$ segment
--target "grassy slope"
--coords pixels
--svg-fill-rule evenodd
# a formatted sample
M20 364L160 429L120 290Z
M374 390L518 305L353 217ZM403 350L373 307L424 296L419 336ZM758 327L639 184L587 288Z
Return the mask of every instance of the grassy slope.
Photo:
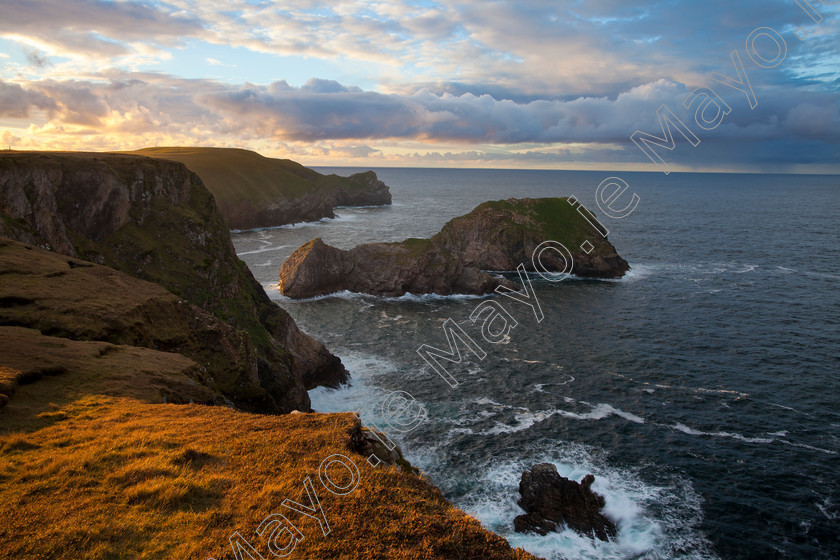
M0 238L0 324L31 328L57 337L131 345L179 353L200 363L191 372L193 380L216 391L215 400L221 401L223 393L243 407L252 402L256 405L262 403L267 393L255 381L246 378L243 363L250 359L250 352L241 333L209 314L184 302L158 285L140 280L106 267L93 264ZM214 401L196 398L202 402Z
M294 199L328 182L334 181L291 160L267 158L255 152L241 149L223 148L200 148L157 147L138 150L138 154L180 162L199 175L218 201L225 204L233 204L250 200L254 205L269 204L279 199Z
M490 210L500 212L503 216L498 219L506 228L527 233L537 238L558 241L575 251L583 241L595 237L590 225L568 201L567 197L489 201L481 204L468 214L460 218L455 218L450 222L455 223L463 218L468 219L472 216Z
M307 536L291 557L300 559L349 558L382 559L528 559L532 556L510 549L502 539L482 529L479 523L448 504L434 487L417 477L391 467L372 468L350 448L349 433L357 421L351 414L317 414L270 416L243 413L222 407L162 404L151 388L157 375L175 379L184 363L163 360L167 355L149 350L115 347L101 357L105 343L74 342L44 336L32 330L1 327L0 340L26 350L3 370L35 368L40 360L34 355L54 352L67 371L20 386L0 415L0 542L5 557L32 559L109 559L234 558L227 540L237 530L267 558L271 557L264 541L254 531L271 512L285 514ZM320 461L337 452L350 458L360 467L360 484L350 495L339 497L324 491L317 478ZM325 538L315 521L280 507L285 498L307 504L303 484L305 477L312 477L332 530ZM0 347L0 362L6 362L8 347ZM339 469L335 482L347 483ZM160 359L153 365L149 353Z

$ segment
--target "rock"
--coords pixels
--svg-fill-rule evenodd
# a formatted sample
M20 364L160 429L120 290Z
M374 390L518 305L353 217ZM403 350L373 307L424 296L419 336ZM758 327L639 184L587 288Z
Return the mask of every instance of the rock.
M307 298L344 290L387 296L399 296L406 293L423 294L483 294L493 292L500 284L518 290L516 283L483 271L513 271L521 263L530 271L536 271L532 258L533 250L546 241L556 241L568 248L573 258L571 273L585 277L613 278L622 276L630 267L618 254L614 247L564 198L500 200L483 203L467 215L452 220L430 239L408 239L402 242L365 244L346 251L326 245L321 239L315 239L297 249L281 267L279 283L282 294L292 298ZM559 272L566 270L566 261L555 251L549 250L542 253L542 271ZM587 240L594 247L588 255L581 247Z
M295 251L281 268L279 285L283 294L293 298L304 298L327 294L343 290L395 297L410 293L421 294L432 293L446 295L457 293L484 294L494 291L501 284L518 290L517 285L507 280L485 273L474 267L466 267L457 259L439 252L433 248L425 249L407 242L397 243L365 244L345 252L325 244L320 238L316 238Z
M387 465L399 466L403 472L420 476L420 470L405 459L399 446L395 446L390 450L382 441L389 441L385 435L370 429L361 425L359 418L350 430L350 447L356 452L369 459L373 456L380 462Z
M535 249L544 242L553 241L564 245L572 254L573 266L570 273L580 277L605 278L620 278L630 269L628 263L618 255L614 246L564 197L533 199L510 199L483 203L469 213L448 222L432 240L443 250L456 255L465 266L471 266L482 270L507 271L515 270L521 262L528 271L537 271L532 258ZM565 271L566 263L555 250L542 252L542 263L546 271L553 272ZM588 241L594 248L587 254L581 246Z
M579 483L560 476L555 466L548 463L536 464L530 471L523 472L519 488L521 497L517 503L528 513L515 517L514 526L516 532L534 532L544 535L565 525L582 535L607 541L617 535L616 525L601 512L605 504L604 498L591 490L591 485L594 481L594 476L589 474Z
M388 186L378 179L373 170L344 177L333 175L324 175L290 160L267 158L253 151L229 148L196 148L148 148L135 152L146 156L180 162L199 175L213 195L220 211L231 229L240 230L277 226L334 217L334 208L339 206L391 205L391 196Z
M15 152L0 154L0 235L79 259L102 264L135 277L158 284L176 296L213 315L244 335L245 342L235 353L245 358L237 362L244 372L226 371L226 375L258 380L260 390L272 396L267 412L311 409L307 391L320 383L334 387L349 377L340 360L317 341L302 333L289 315L271 301L234 250L227 227L211 195L198 176L182 164L134 155L94 153L53 153Z

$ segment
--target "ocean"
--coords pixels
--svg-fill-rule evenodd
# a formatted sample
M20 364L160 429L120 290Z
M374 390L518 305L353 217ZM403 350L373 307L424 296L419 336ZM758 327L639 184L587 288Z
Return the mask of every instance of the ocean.
M832 559L840 557L840 186L839 176L409 169L375 169L394 195L392 207L338 208L336 219L233 234L235 248L273 299L292 314L302 329L319 339L343 360L352 375L351 387L310 391L315 411L360 411L364 422L385 426L381 405L392 391L406 391L427 409L427 419L409 433L391 433L409 460L425 472L454 504L509 541L547 559ZM481 343L488 356L448 367L461 384L453 390L415 352L423 344L447 348L442 323L450 317L472 336L482 336L468 316L484 298L421 296L385 298L345 293L298 302L283 297L276 288L280 266L296 247L317 236L342 249L363 243L433 236L445 222L488 200L575 195L609 227L610 240L632 268L623 280L534 280L534 288L545 316L539 324L530 308L507 298L497 298L520 323L503 344ZM588 472L597 477L593 489L605 496L607 514L619 523L616 542L594 542L569 531L543 536L513 533L520 473L538 462L553 462L562 475L580 480ZM623 178L641 199L635 211L624 219L607 219L595 206L595 188L610 174ZM350 174L357 169L319 168L322 173Z

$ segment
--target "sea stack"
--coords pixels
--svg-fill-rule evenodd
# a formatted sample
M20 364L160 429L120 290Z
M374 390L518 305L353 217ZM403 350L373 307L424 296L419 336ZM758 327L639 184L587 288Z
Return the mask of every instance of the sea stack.
M591 490L591 485L595 480L593 474L586 475L579 484L559 475L555 466L549 463L536 464L530 471L523 472L519 487L521 497L517 503L528 513L517 516L514 521L514 527L516 532L533 532L544 536L551 531L562 530L565 525L582 535L606 541L616 537L617 531L615 524L606 517L601 511L605 505L605 499Z
M500 285L515 288L515 283L489 271L514 271L521 263L529 271L536 271L531 254L545 241L554 241L567 247L574 261L570 273L581 277L620 278L630 267L618 254L612 244L577 209L565 198L526 199L484 202L468 214L451 220L431 239L408 239L402 242L365 244L346 251L329 246L320 239L310 241L295 251L283 265L280 272L279 286L283 294L292 298L307 298L345 290L384 296L400 296L404 294L484 294L492 292ZM546 251L541 262L547 272L569 272L565 260L552 251Z

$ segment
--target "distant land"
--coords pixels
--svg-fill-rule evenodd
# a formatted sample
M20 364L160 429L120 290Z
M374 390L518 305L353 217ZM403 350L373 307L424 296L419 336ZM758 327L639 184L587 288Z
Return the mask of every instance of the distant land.
M133 153L182 163L199 175L215 198L220 211L231 229L242 230L277 226L334 217L333 209L338 206L391 205L391 196L388 186L379 180L373 170L345 177L321 174L291 160L268 158L252 151L231 148L175 147L156 147L139 150Z

